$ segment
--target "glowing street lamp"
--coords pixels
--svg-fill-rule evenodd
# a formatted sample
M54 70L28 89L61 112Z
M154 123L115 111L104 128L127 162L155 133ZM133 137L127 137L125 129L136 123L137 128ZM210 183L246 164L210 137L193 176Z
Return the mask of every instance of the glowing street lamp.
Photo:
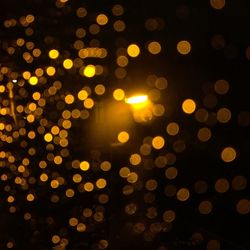
M133 96L129 98L127 98L126 97L125 102L129 104L141 104L147 102L148 98L148 96L146 95L135 95L137 96Z
M133 110L133 116L136 122L146 122L152 119L151 103L148 100L148 96L146 95L136 95L128 98L125 98L125 103L126 103L132 106Z

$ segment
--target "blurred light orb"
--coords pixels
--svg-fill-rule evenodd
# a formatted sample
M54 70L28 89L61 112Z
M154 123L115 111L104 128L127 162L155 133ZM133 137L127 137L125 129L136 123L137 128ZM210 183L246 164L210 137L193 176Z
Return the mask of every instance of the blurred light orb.
M237 154L235 149L231 147L227 147L225 148L224 148L221 154L221 157L223 161L227 163L231 162L236 159Z
M129 133L125 131L123 131L119 133L118 136L118 141L121 143L126 143L129 139Z
M30 77L29 81L30 85L36 85L38 82L38 78L35 76L31 76L33 77Z
M185 113L187 114L191 114L195 111L196 107L196 104L194 100L190 99L186 99L182 104L182 108Z
M210 4L212 7L213 8L219 10L224 8L226 3L226 0L210 0Z
M165 141L163 137L161 136L157 136L153 138L152 143L153 148L158 149L164 148L162 147L165 145Z
M124 99L125 95L125 94L124 90L120 89L115 89L113 93L113 96L115 100L120 101Z
M66 69L71 69L73 66L73 61L70 59L65 59L63 62L63 67Z
M180 54L185 55L189 54L191 50L191 46L190 42L189 42L185 40L181 40L183 41L179 41L177 45L177 50Z
M150 53L155 55L160 53L161 51L161 46L159 42L155 41L151 42L148 44L148 50Z
M131 57L136 57L140 54L140 50L139 46L135 44L132 44L128 46L127 51L128 55Z
M108 23L108 17L104 14L99 14L96 19L96 22L100 25L104 25Z
M96 73L96 69L94 65L87 65L84 69L83 73L84 75L85 76L89 78L93 77Z
M53 49L49 51L49 56L51 59L55 59L58 58L59 54L59 51L55 49Z

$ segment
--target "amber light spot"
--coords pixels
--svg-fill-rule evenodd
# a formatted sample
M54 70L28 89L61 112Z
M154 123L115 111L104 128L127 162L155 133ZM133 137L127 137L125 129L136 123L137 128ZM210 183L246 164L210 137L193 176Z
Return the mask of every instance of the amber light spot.
M191 46L190 42L186 41L187 40L183 40L179 42L178 42L177 46L177 50L180 54L185 55L189 54L191 50Z
M135 44L132 44L128 46L127 51L128 55L131 57L136 57L140 54L140 50L139 46Z
M221 158L224 162L228 163L234 161L237 155L236 150L232 147L228 147L224 148L221 154Z
M122 143L126 143L129 139L129 133L125 131L123 131L119 133L118 136L118 141Z
M190 99L186 99L182 104L182 110L187 114L191 114L195 111L196 107L196 104L194 100Z

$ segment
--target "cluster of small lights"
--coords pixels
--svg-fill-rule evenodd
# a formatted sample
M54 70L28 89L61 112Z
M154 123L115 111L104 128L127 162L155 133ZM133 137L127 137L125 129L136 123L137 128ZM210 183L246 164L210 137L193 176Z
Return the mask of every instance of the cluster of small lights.
M217 139L213 131L214 125L225 126L231 123L234 113L227 104L220 105L220 99L230 93L231 87L226 79L218 79L202 98L187 96L179 104L177 113L194 122L194 138L188 139L186 135L190 131L177 118L173 119L169 114L169 108L163 98L168 91L169 82L165 75L147 74L144 80L148 90L139 97L130 97L130 87L120 83L129 79L130 65L146 56L155 57L164 53L164 41L157 39L147 41L143 44L139 41L127 41L115 51L111 66L108 61L113 53L112 49L102 47L101 34L108 28L122 36L127 27L123 16L125 9L121 4L112 5L110 17L107 13L97 13L94 22L86 7L76 7L67 0L55 0L55 8L62 14L70 10L80 23L89 17L93 22L89 26L74 26L72 30L74 41L67 40L67 48L56 37L45 34L42 42L32 39L40 20L34 14L4 20L3 25L8 29L21 26L24 34L12 40L3 48L8 55L21 58L23 67L17 71L6 65L0 65L0 159L2 191L9 213L15 214L18 209L25 210L23 217L31 226L36 218L31 209L32 205L45 200L54 206L59 206L78 197L84 201L66 215L68 221L63 224L58 222L57 231L50 229L49 236L54 249L66 249L67 245L72 244L69 232L88 233L108 220L106 207L112 198L112 172L118 172L117 177L122 184L120 195L125 201L122 214L131 218L130 228L133 235L142 235L145 242L153 241L158 234L171 231L176 219L179 215L175 208L167 205L161 212L156 202L156 192L162 192L166 200L175 199L179 204L191 202L193 196L205 194L195 208L202 217L211 214L216 206L212 199L207 198L208 182L204 180L196 180L192 189L185 181L182 185L174 184L182 172L178 162L179 155L185 152L192 140L203 146ZM95 148L95 141L81 140L86 134L98 134L99 125L108 139L110 132L114 134L114 141L107 142L113 153L122 148L126 149L122 164L114 162L115 155L107 155L99 148ZM212 185L213 190L219 194L225 194L231 189L235 191L244 191L247 187L247 178L242 175L234 175L231 180L225 177L218 177ZM240 154L238 147L233 142L220 145L216 154L217 160L224 168L236 164ZM164 125L158 131L150 130L149 134L136 133L130 126L122 126L113 130L107 124L120 124L125 115L120 116L118 110L133 113L133 126L152 126L164 119ZM176 41L176 53L182 58L192 56L193 47L191 39ZM234 210L241 215L250 214L250 200L243 197L234 204ZM164 19L148 18L145 22L145 29L150 32L164 29ZM94 243L95 249L109 249L109 236L101 234L99 239ZM243 127L250 126L250 114L242 111L238 116L238 125ZM221 11L226 5L226 0L210 0L210 4L214 11ZM106 114L102 107L107 99L118 107L112 114ZM208 250L221 248L218 240L209 240L206 246ZM223 43L223 37L217 36L211 40L211 46L217 50L216 46ZM204 241L203 234L194 233L192 237L194 244ZM55 224L56 218L45 217L49 229ZM8 249L15 248L15 240L10 240L5 244ZM142 194L143 205L135 201L136 194ZM162 189L162 179L158 180L154 173L160 174L166 184ZM144 219L135 221L133 215L143 214ZM246 52L246 57L250 59L250 48ZM107 82L108 77L119 84ZM159 250L167 250L163 245ZM85 124L87 128L83 131Z

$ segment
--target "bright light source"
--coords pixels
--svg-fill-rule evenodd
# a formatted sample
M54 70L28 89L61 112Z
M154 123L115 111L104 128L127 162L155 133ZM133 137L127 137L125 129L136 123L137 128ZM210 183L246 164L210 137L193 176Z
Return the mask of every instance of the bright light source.
M17 83L17 80L15 79L12 80L13 83Z
M140 104L146 102L148 100L148 96L146 95L137 95L139 96L135 96L128 98L125 99L125 102L129 104Z

